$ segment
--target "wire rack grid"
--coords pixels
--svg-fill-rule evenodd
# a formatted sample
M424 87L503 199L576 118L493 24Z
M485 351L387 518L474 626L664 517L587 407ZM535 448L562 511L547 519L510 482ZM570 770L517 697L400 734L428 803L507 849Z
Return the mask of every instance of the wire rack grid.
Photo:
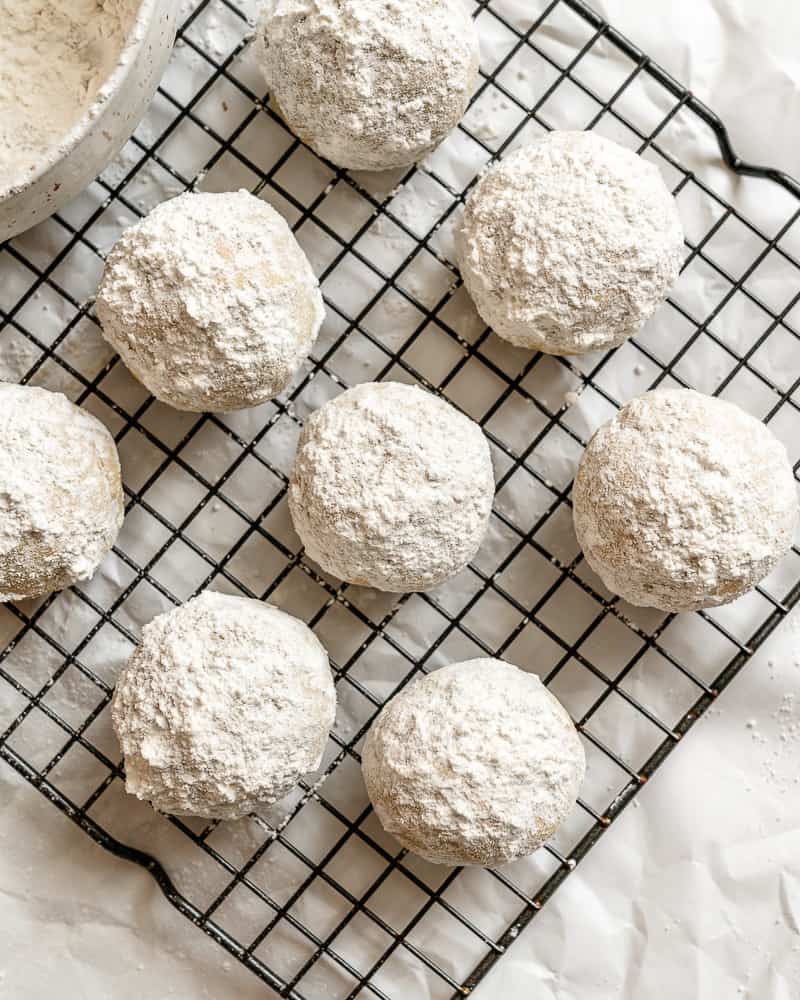
M569 485L590 430L633 393L661 384L689 384L741 402L776 429L797 464L800 454L800 350L796 308L800 295L797 185L789 178L739 161L718 118L579 0L520 5L513 0L478 0L475 11L484 49L481 78L465 122L424 165L388 178L348 174L320 161L291 134L267 103L247 55L250 8L243 0L200 0L187 8L170 68L148 116L117 162L62 214L0 249L3 377L61 389L110 425L121 451L127 499L126 527L96 580L45 600L3 607L0 617L0 756L103 846L149 869L172 904L282 996L303 1000L315 997L466 996L478 983L800 597L800 551L796 548L762 587L730 608L676 618L626 606L607 592L582 560L571 530ZM687 230L687 263L669 303L634 341L614 352L568 361L513 350L486 330L470 307L451 258L451 228L478 170L505 150L552 127L595 128L657 162L676 193ZM148 618L209 586L272 601L309 621L331 653L341 708L322 767L279 806L237 823L209 823L159 816L123 794L121 761L107 719L114 678ZM91 299L104 252L122 228L164 197L193 186L216 191L245 185L285 213L319 272L329 314L312 360L284 398L247 413L228 416L175 414L148 397L100 340ZM384 701L419 672L472 655L498 655L538 672L574 715L590 764L578 808L550 845L531 858L496 871L441 869L408 854L381 831L366 801L358 765L361 740ZM380 595L327 578L305 558L286 515L285 492L293 445L305 414L353 382L389 377L418 382L443 395L479 421L492 445L498 493L486 546L459 578L428 594ZM712 155L686 147L686 123L701 120L716 133L714 152L739 172L766 173L786 189L785 214L757 225L728 203L687 162Z

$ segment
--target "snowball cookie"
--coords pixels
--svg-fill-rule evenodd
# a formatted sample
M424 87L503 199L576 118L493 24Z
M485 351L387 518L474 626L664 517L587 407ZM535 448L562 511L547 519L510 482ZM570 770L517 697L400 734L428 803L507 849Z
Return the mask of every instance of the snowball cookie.
M596 431L583 456L573 488L574 520L578 540L589 563L608 588L634 604L678 613L721 605L736 599L768 575L790 547L798 522L798 504L793 472L785 448L765 425L730 403L691 390L665 389L649 392L625 405L616 417Z
M494 493L494 477L488 444L478 425L439 398L416 387L390 382L361 384L327 403L309 418L301 435L288 495L291 518L309 556L327 572L348 582L392 592L428 590L462 570L477 552L486 529Z
M122 524L124 512L120 466L116 446L110 433L98 419L69 401L64 395L35 387L0 382L0 602L39 597L90 578L113 545Z
M467 201L463 225L457 236L457 251L463 278L482 318L498 335L515 345L561 356L615 347L637 332L656 310L678 275L684 255L682 228L675 202L655 166L626 149L591 132L551 132L539 142L515 151L490 169L477 184Z
M478 75L479 55L477 31L463 0L267 0L257 31L258 56L270 91L287 123L304 142L338 166L366 170L381 170L413 164L436 146L462 118Z
M535 675L499 660L485 658L450 665L414 682L389 702L370 729L362 755L363 774L369 796L382 826L407 848L435 864L496 866L531 854L548 840L573 807L586 768L582 743L566 711Z
M272 207L246 191L231 193L187 193L157 206L145 219L127 230L109 253L97 295L96 308L105 336L131 371L160 400L180 410L225 412L255 406L281 393L308 355L323 320L324 309L317 281L306 257L283 218Z
M335 692L326 652L311 630L302 622L272 606L251 599L206 592L174 610L159 615L143 629L142 640L119 677L112 705L112 720L124 755L127 791L166 813L233 820L284 797L303 774L319 767L335 712Z

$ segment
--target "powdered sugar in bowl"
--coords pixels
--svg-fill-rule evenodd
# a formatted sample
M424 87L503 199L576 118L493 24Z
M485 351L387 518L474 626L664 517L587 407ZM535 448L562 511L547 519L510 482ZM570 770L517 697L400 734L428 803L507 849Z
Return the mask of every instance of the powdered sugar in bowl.
M132 134L151 100L166 65L174 41L178 0L54 0L46 5L34 0L0 0L0 243L47 218L87 186L99 174Z

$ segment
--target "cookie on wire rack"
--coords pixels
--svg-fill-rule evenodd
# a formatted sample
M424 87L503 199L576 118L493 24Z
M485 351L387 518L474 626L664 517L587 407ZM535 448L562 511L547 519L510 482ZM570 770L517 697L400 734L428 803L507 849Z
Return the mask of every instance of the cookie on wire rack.
M290 128L319 154L341 167L377 171L411 165L435 148L462 118L477 78L480 54L477 31L463 0L314 0L266 0L256 36L259 62L272 96Z
M654 314L678 276L684 255L683 232L675 201L656 167L624 147L591 132L556 131L507 155L482 176L468 198L462 227L457 235L457 251L464 282L482 318L499 336L515 345L556 355L570 355L619 346Z
M180 410L224 412L254 407L282 393L309 354L324 317L323 299L309 261L283 218L268 204L244 190L229 193L187 193L158 205L145 219L126 230L109 253L97 294L96 309L104 334L130 370L157 399Z
M0 602L37 598L90 578L113 545L122 526L124 511L121 472L116 445L109 431L97 418L69 401L64 395L37 387L0 383Z
M771 572L791 547L798 525L797 487L786 449L768 427L732 403L688 389L658 389L628 402L613 420L600 427L589 442L580 464L573 488L575 530L586 559L608 588L634 605L653 607L673 613L723 605L745 594Z
M300 439L288 494L289 509L296 529L310 557L327 572L351 583L391 592L427 591L461 571L476 554L486 531L494 494L494 475L488 443L479 426L448 403L417 387L394 382L364 383L330 401L309 417Z
M495 866L525 857L545 843L572 810L586 769L582 742L567 712L536 676L500 660L487 658L448 665L410 684L387 704L369 731L362 758L363 775L371 802L384 828L403 845L429 861L441 864Z
M143 629L142 640L119 677L112 705L112 720L125 758L126 790L164 813L234 820L284 797L302 775L319 767L335 713L335 691L326 651L306 624L275 607L253 599L206 592L172 611L159 615Z

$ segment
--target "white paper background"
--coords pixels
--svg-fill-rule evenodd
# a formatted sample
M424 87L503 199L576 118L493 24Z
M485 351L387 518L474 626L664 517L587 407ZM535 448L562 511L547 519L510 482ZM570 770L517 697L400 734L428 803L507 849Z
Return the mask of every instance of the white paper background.
M684 745L559 892L476 994L488 998L545 997L640 998L666 993L679 999L747 996L756 1000L795 997L798 978L798 794L794 781L796 742L794 693L800 698L799 633L788 624ZM145 872L107 857L35 793L3 768L0 877L1 996L32 999L51 995L56 981L60 997L264 997L268 991L169 908ZM617 25L727 118L742 153L800 174L800 117L792 114L800 99L800 65L791 47L800 25L800 14L790 3L635 3L629 0L602 7ZM787 199L765 183L718 178L723 192L768 226L771 212L776 226L788 216ZM635 393L637 378L620 351L611 389L620 397ZM714 144L706 134L684 137L701 170L714 154ZM572 409L577 428L584 434L601 417L584 398ZM347 362L352 381L370 376L357 349ZM402 996L423 996L412 976L400 987ZM694 382L717 375L701 365L688 373ZM564 379L541 390L562 394L574 386ZM561 455L546 455L550 473L557 476ZM412 222L421 202L411 197L407 211ZM447 933L430 950L447 952ZM768 365L771 374L781 374L780 357ZM426 643L425 626L420 624L417 640ZM147 837L145 820L133 833ZM176 418L161 412L162 427ZM315 995L326 996L324 980Z

